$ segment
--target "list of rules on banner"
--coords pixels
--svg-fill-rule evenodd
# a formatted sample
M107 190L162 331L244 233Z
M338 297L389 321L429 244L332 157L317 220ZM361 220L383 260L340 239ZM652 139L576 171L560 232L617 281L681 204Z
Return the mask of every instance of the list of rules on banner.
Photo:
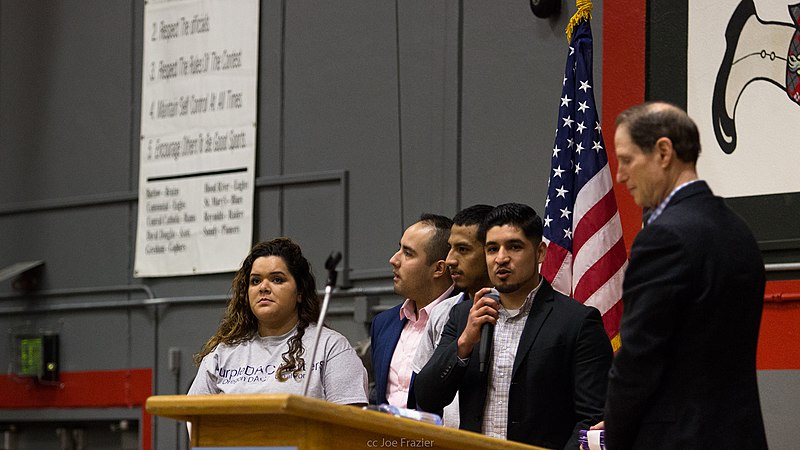
M236 271L252 243L256 131L259 0L150 0L145 2L138 213L134 273L135 277L159 277Z

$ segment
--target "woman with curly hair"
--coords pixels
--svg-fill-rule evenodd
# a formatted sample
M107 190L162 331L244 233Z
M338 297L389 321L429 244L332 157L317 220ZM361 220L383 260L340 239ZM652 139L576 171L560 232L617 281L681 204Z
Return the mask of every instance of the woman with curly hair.
M367 372L357 354L343 335L326 327L322 331L315 361L308 364L305 358L313 343L320 307L315 280L309 263L302 255L300 247L288 238L278 238L256 244L243 262L232 283L232 295L224 317L218 329L194 358L199 370L188 394L245 393L279 393L302 394L304 377L310 376L308 395L340 404L367 404Z

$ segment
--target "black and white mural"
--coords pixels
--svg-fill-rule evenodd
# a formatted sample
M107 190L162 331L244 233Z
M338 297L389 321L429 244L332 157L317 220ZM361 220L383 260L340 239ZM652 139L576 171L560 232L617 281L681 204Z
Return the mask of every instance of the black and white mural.
M688 2L687 109L700 127L703 150L698 166L701 177L707 179L717 194L726 197L737 197L800 192L800 3L791 4L773 0L723 0L710 2Z

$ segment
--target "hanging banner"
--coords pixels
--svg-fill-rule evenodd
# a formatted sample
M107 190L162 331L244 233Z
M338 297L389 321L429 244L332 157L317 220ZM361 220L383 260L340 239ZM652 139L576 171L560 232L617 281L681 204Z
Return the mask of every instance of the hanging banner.
M258 0L152 0L145 2L138 213L134 277L153 277L225 272L237 270L252 243L256 126L259 4Z

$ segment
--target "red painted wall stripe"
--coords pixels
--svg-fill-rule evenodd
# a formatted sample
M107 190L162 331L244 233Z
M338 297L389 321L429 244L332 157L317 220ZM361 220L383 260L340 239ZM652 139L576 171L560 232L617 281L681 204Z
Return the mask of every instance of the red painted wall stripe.
M641 103L645 100L646 16L646 0L619 0L603 3L603 38L602 127L609 158L609 166L613 178L616 176L617 166L614 150L615 119L618 114L630 106ZM641 210L634 202L623 186L615 183L614 190L622 224L626 248L629 252L635 236L641 228Z
M765 301L762 317L757 355L757 369L762 370L800 370L800 302ZM771 281L767 283L766 292L766 297L783 294L800 294L800 280L790 280L786 281Z
M152 423L150 415L144 411L145 400L152 394L152 368L109 371L60 372L60 382L58 386L41 385L30 379L21 379L6 375L0 375L0 408L8 409L21 408L77 408L138 407L142 409L141 425L143 444L143 450L150 450L152 446Z

